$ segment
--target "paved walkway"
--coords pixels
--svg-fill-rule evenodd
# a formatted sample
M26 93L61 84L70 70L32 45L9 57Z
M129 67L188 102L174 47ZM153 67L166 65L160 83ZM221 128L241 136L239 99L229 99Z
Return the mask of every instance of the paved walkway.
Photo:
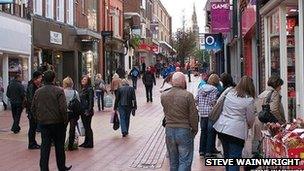
M162 83L162 79L157 79L157 85L154 89L154 103L146 103L145 92L141 81L138 82L139 86L137 91L138 109L135 117L131 116L130 135L126 138L122 138L120 131L113 131L111 123L109 123L112 111L111 108L101 112L96 112L93 118L93 126L95 147L92 149L86 149L80 148L79 150L71 152L66 152L67 160L67 165L73 165L72 171L105 171L160 170L169 170L168 161L166 157L166 151L164 139L164 130L161 126L161 121L163 117L162 109L159 98L160 94L159 90ZM31 151L27 149L27 139L28 121L24 112L21 121L21 132L17 135L10 133L10 128L12 120L10 111L0 112L0 171L34 171L39 170L39 150ZM205 167L203 161L198 154L198 145L199 133L195 140L195 149L193 167L193 171L223 170L223 167ZM50 170L57 170L54 154L54 150L52 150L50 160ZM195 93L198 82L198 78L188 85L189 91ZM40 134L37 134L38 142L40 142ZM83 142L83 138L80 138L80 143Z

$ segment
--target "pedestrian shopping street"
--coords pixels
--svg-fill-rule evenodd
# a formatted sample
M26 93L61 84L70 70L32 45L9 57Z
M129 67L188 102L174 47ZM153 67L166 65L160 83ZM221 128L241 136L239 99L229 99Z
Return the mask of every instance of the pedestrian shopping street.
M160 125L163 118L163 113L160 101L160 94L159 90L162 83L163 79L157 79L157 85L153 88L154 98L153 103L147 103L145 95L144 87L141 80L137 81L139 86L136 93L137 95L138 109L135 117L131 116L130 130L130 134L127 138L122 138L120 130L114 131L110 120L112 109L107 109L101 112L95 111L93 118L92 124L94 135L94 149L89 149L79 148L79 150L66 152L67 159L66 164L73 165L72 171L104 171L151 170L169 170L168 160L166 157L166 153L164 128ZM27 150L28 141L27 143L28 120L25 112L23 112L21 122L21 132L18 134L13 134L10 130L12 119L10 111L5 111L0 113L0 171L32 171L39 170L39 154L40 150ZM225 170L222 168L204 167L203 160L199 158L198 148L199 132L195 139L195 146L194 159L192 167L194 171ZM192 79L192 83L188 84L188 90L195 93L199 81L198 77ZM54 152L54 149L52 148L50 160L50 170L57 170ZM36 134L38 138L40 144L40 134ZM80 138L80 143L83 142L83 138Z

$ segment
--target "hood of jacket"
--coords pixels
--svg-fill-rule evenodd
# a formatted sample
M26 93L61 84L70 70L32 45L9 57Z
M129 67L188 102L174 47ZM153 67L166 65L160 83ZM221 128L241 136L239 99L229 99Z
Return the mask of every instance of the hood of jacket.
M210 93L217 90L218 89L214 86L209 84L204 84L200 90L199 91L200 95L205 96L209 95Z

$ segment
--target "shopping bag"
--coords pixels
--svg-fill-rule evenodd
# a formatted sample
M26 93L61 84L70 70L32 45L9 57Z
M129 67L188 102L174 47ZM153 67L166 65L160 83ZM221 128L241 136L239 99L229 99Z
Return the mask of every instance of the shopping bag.
M110 123L114 124L114 120L115 112L114 112L111 114Z
M118 130L120 126L120 121L119 120L118 113L116 112L114 112L113 125L113 130Z
M107 108L112 108L113 106L113 97L110 95L106 95L103 100L104 100L104 107Z
M79 119L77 123L77 130L79 134L79 136L85 136L85 129L83 125L83 123L81 119Z

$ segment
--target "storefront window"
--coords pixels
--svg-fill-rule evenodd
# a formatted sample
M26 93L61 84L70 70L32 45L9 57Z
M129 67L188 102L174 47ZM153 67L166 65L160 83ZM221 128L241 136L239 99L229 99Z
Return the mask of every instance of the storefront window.
M286 12L287 10L286 21L287 25L286 28L287 38L286 36L287 42L287 68L288 74L287 72L288 92L288 110L289 118L291 119L296 118L296 76L295 60L296 50L295 35L297 35L296 30L296 29L298 25L298 11L296 7L287 7Z
M268 20L270 31L269 40L270 38L270 49L271 67L271 75L280 75L280 30L279 15L279 11L276 11L275 13L268 18Z
M29 80L28 74L29 76L28 65L28 59L26 58L19 58L9 57L9 81L13 80L14 78L17 74L21 74L22 78L22 84L26 85Z

